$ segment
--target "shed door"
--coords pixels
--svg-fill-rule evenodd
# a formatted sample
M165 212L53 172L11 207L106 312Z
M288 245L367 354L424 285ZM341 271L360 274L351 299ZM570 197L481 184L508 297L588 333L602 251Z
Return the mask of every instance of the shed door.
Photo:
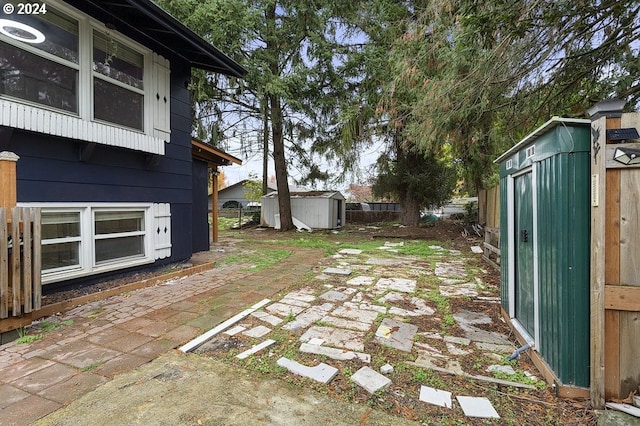
M534 282L533 241L533 208L532 173L527 173L515 178L514 182L515 202L515 239L514 243L515 251L515 317L518 321L531 336L535 336L534 305Z

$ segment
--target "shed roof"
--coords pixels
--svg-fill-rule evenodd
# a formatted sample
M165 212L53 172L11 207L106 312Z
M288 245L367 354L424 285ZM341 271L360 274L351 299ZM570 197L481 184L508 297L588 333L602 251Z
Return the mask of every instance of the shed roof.
M325 199L334 198L337 196L342 199L345 199L341 192L333 190L326 191L313 191L295 192L291 192L290 195L291 198L327 198ZM273 192L268 194L262 197L264 198L277 198L278 196L277 190Z
M66 2L98 19L126 35L135 39L159 52L168 51L188 62L193 67L236 77L243 77L247 71L240 65L176 19L152 1L148 0L66 0Z
M532 132L515 145L505 152L494 161L494 163L498 164L509 157L516 152L519 151L535 139L558 125L577 124L583 125L592 123L589 119L584 119L566 118L555 116Z

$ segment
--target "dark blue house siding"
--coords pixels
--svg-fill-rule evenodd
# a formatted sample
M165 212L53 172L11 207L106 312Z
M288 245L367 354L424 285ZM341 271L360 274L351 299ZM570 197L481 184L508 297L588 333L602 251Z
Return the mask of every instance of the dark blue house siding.
M209 250L210 230L208 220L209 211L208 206L208 166L206 162L195 160L193 162L193 210L192 208L193 248L193 252Z
M11 150L21 157L17 165L17 192L18 202L148 202L171 203L172 255L162 262L171 262L187 259L192 255L193 183L193 172L190 130L191 125L190 110L190 92L184 87L190 76L190 65L176 58L168 58L171 62L171 142L165 145L165 155L153 157L142 152L100 145L96 145L91 155L81 158L84 142L17 130L13 131L10 138L3 137L0 143L0 150Z

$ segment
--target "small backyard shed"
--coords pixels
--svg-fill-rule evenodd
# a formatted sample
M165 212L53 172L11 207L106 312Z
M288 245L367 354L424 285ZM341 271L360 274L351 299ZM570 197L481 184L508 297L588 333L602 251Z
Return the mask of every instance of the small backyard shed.
M312 229L333 229L341 227L344 223L346 208L345 197L338 191L309 191L305 192L290 192L292 214L296 227L305 226ZM273 192L262 197L262 213L263 219L268 226L278 229L280 225L279 218L278 193Z
M556 384L558 393L565 396L587 396L590 383L590 163L590 121L555 117L534 131L496 160L500 167L500 191L501 299L503 314L509 321L521 341L533 344L532 359L548 381Z

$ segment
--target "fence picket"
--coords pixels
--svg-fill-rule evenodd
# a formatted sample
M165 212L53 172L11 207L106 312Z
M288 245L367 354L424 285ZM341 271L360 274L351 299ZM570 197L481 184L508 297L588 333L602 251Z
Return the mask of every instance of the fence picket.
M7 319L10 315L16 317L40 309L42 293L41 284L41 237L40 210L36 208L26 208L14 207L11 211L11 225L8 224L7 209L0 208L0 319ZM11 254L9 257L9 236L11 240Z
M6 210L0 207L0 318L8 318L8 296L9 284L8 275L9 270L8 247L8 240L7 223Z

